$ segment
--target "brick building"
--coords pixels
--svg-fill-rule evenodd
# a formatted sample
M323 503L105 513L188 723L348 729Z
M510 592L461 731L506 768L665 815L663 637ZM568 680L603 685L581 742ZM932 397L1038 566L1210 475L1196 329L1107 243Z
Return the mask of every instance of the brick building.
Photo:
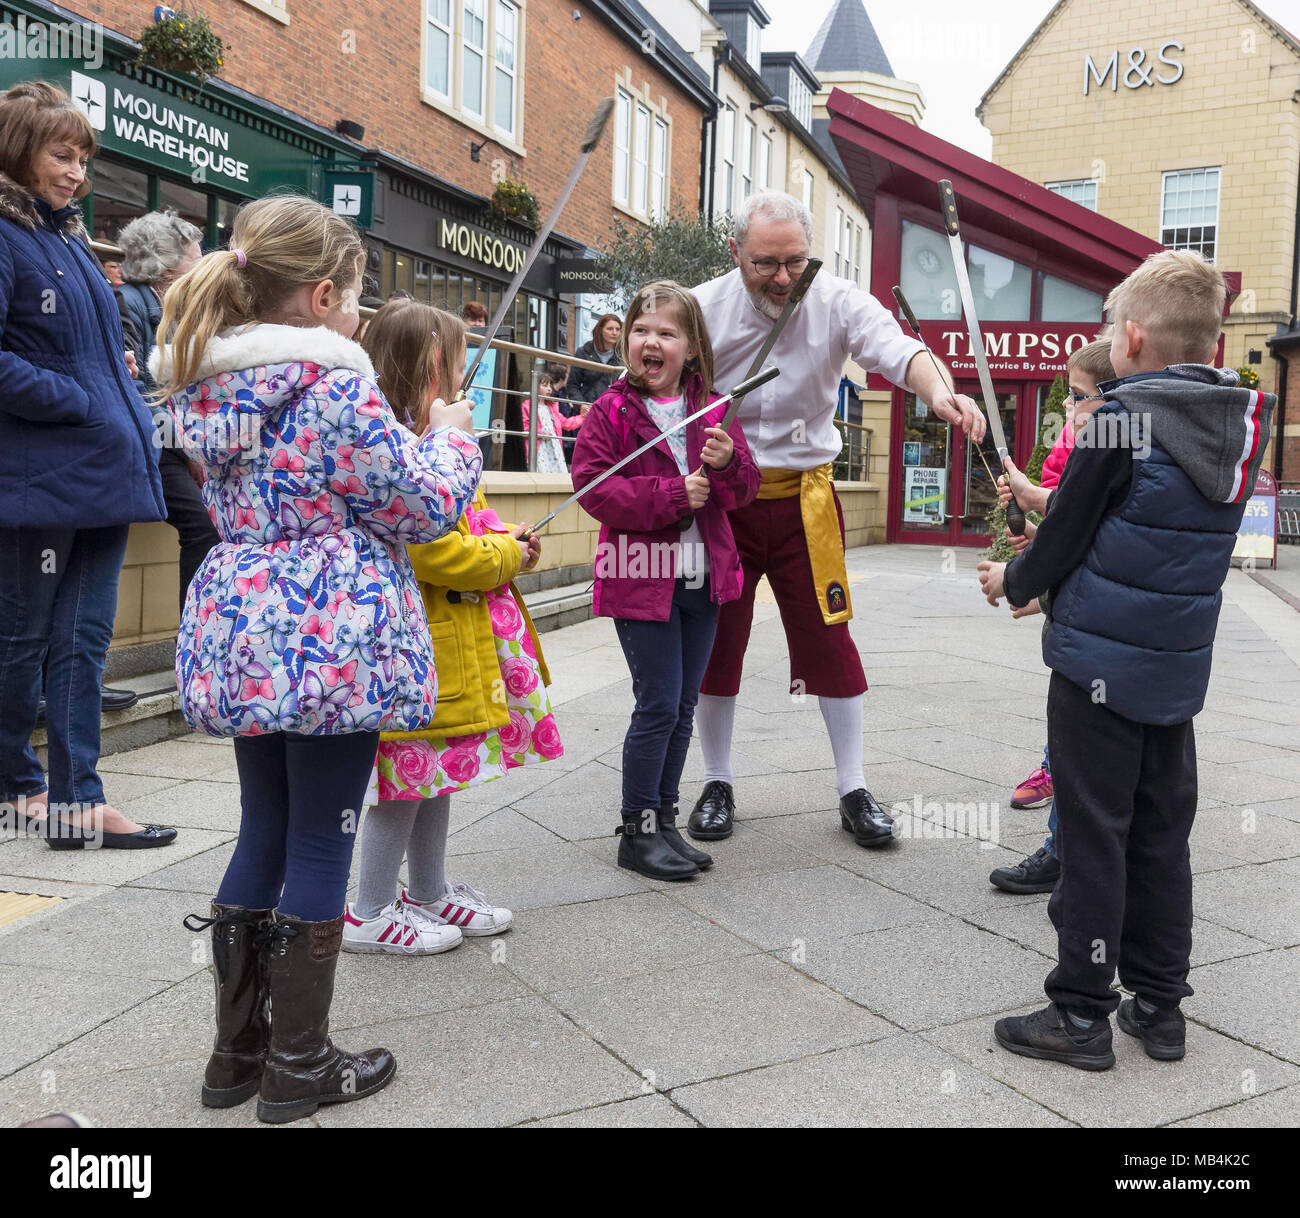
M1300 183L1300 42L1247 0L1174 0L1154 7L1111 0L1060 0L981 99L979 115L993 137L993 161L1171 248L1199 248L1223 269L1241 272L1241 289L1225 322L1224 365L1255 367L1263 387L1284 397L1275 428L1278 439L1265 463L1281 481L1300 482L1300 405L1285 402L1300 393L1300 369L1288 376L1288 361L1300 348L1297 326L1297 190Z

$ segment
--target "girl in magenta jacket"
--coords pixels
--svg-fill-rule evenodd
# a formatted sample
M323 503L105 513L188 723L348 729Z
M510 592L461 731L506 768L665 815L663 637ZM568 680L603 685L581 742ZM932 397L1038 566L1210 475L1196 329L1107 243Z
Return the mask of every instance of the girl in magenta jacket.
M752 501L761 479L739 427L731 437L720 426L724 405L668 437L585 495L581 504L602 524L595 562L595 613L612 618L633 679L635 707L624 743L619 865L657 879L683 880L712 865L711 857L687 844L676 828L678 785L690 742L699 686L712 649L718 606L741 595L742 569L726 513ZM572 471L574 487L580 490L630 452L703 407L712 382L713 355L701 311L693 295L673 281L659 281L638 291L623 327L621 357L628 370L594 403L578 436Z

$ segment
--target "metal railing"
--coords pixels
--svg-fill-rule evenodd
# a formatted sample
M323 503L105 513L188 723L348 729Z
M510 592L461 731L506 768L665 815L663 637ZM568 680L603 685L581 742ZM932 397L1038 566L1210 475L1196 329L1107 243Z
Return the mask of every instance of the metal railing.
M836 418L834 424L844 438L844 448L833 464L833 476L836 480L859 482L870 482L871 441L874 434L873 427Z

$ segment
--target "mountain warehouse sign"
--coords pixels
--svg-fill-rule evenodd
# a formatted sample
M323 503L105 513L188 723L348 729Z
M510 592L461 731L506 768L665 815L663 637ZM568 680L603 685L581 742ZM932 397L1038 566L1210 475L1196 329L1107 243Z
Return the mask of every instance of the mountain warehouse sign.
M522 268L527 257L523 247L467 225L440 218L438 244L445 249L488 266L512 274Z

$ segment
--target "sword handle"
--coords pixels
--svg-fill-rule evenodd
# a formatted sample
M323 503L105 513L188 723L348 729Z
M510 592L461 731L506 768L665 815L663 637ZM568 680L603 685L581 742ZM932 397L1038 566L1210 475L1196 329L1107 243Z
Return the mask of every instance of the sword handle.
M956 203L956 197L951 180L944 179L939 182L940 206L948 236L957 236L960 232Z
M1005 511L1007 526L1014 536L1024 536L1026 526L1026 516L1017 501L1013 497L1006 507Z

